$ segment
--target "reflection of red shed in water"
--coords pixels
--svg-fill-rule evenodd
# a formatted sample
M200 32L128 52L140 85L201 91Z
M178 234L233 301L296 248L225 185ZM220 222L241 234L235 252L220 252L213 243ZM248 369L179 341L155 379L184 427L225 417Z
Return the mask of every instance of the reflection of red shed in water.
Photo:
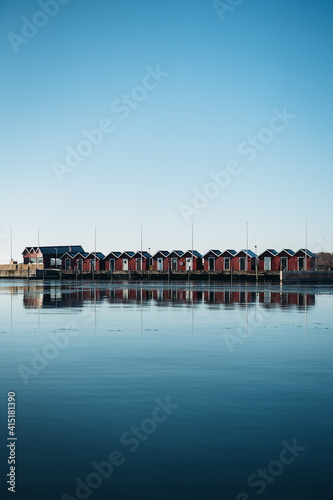
M267 249L258 256L258 266L260 271L278 271L279 269L279 260L277 257L278 253L276 250L272 249Z
M157 253L153 255L152 260L153 270L156 271L168 271L170 259L169 258L170 252L161 250L157 252Z
M165 302L169 302L170 289L168 288L160 287L156 289L153 289L152 294L153 299L158 302L161 302L161 305L166 305Z

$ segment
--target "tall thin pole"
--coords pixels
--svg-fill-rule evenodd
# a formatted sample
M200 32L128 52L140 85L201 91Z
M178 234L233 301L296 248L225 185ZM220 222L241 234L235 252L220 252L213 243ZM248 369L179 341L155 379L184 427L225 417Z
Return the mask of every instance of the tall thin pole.
M94 265L94 273L96 270L96 225L95 227L95 250Z
M143 252L142 254L143 250L143 229L141 224L141 271L143 271Z
M192 221L192 254L191 267L191 271L193 271L193 259L194 243L194 225Z
M37 258L37 269L39 269L39 253L38 251ZM38 238L37 236L38 249L39 251L39 226L38 228Z
M10 234L10 262L12 265L12 229L11 227Z
M307 270L307 219L305 222L305 270Z
M248 260L249 242L249 224L250 223L246 222L246 254L245 267L246 273L248 270Z

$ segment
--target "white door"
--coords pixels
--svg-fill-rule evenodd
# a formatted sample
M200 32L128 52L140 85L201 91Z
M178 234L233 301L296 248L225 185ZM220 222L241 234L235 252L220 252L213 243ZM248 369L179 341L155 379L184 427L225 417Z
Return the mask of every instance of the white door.
M163 271L163 258L157 258L157 270L159 271Z
M171 261L171 265L172 271L177 271L178 264L178 260L175 258L174 257Z
M128 259L123 259L123 271L128 271Z
M192 266L192 258L190 257L188 258L186 258L186 271L187 271L191 270Z
M270 271L271 269L271 257L264 257L264 270L266 271Z

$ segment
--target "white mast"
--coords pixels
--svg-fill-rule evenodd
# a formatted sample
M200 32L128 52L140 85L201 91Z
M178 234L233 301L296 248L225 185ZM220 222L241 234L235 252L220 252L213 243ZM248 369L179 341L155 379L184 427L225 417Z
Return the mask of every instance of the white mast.
M142 255L143 249L143 229L141 224L141 271L143 271L143 253Z
M96 270L96 225L95 227L95 251L94 266L94 273Z
M192 273L193 271L193 259L194 243L194 225L192 221L192 255L191 268Z
M307 219L305 222L305 270L307 270Z
M246 273L248 270L248 260L249 242L249 224L250 223L246 222L246 252L245 269Z

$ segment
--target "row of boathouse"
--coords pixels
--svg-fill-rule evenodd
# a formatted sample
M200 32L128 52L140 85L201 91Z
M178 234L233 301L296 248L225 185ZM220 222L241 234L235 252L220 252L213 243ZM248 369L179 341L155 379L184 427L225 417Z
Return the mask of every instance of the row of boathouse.
M238 251L231 249L223 250L210 250L206 253L202 254L195 250L189 250L185 252L178 250L169 251L160 250L153 255L145 251L112 251L105 255L101 252L85 252L82 246L78 245L68 246L52 246L26 247L23 252L23 263L41 265L45 269L57 269L80 272L108 271L113 272L148 271L172 272L205 271L212 272L253 271L257 270L262 271L314 271L316 267L316 255L308 249L300 249L295 252L290 249L284 249L279 252L273 249L268 249L258 255L251 250L245 249Z

